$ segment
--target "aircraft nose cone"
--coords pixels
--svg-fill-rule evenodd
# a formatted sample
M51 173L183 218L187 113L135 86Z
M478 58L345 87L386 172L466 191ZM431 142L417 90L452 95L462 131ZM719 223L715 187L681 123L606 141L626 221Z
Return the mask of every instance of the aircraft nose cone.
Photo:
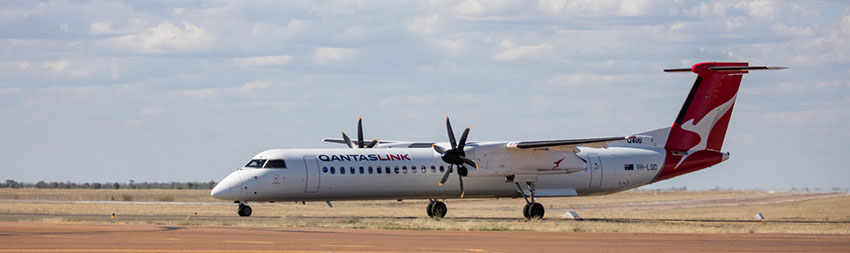
M239 172L234 172L226 177L213 188L210 193L211 196L217 199L228 200L239 200L239 193L242 192L238 189L241 185L242 181L239 175L236 174Z
M212 189L210 195L215 198L220 199L224 199L226 195L227 196L230 195L231 190L228 188L224 187L223 188L221 183L219 183Z

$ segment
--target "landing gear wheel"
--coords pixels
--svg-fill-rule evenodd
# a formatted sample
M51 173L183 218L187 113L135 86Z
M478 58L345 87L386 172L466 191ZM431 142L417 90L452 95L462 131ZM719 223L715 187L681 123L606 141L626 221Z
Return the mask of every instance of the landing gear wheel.
M242 204L240 204L237 212L241 217L247 217L251 215L252 214L252 210L250 206Z
M433 207L435 202L430 200L426 208L426 212L428 216L433 218L434 217L433 212Z
M444 217L446 215L447 211L447 207L444 202L436 201L428 205L430 206L429 211L429 215L431 218L440 219Z
M531 217L529 215L529 207L531 206L530 202L529 204L526 204L523 208L523 214L526 219L530 219Z
M545 213L545 209L542 204L538 203L527 203L529 204L525 205L523 209L524 215L527 219L541 219L543 218Z

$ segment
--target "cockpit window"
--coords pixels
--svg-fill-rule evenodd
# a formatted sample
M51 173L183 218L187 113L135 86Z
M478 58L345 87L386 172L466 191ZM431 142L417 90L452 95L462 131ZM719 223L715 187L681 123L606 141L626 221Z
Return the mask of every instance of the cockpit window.
M264 168L274 168L285 169L286 167L286 165L285 160L279 159L274 159L272 160L267 160L269 161L265 164Z
M249 162L249 163L243 167L254 168L262 168L264 164L265 164L267 160L265 159L254 159L250 161Z

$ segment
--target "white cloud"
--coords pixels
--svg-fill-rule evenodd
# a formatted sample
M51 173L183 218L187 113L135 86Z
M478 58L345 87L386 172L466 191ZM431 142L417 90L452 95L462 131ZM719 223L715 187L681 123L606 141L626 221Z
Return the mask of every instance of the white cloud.
M292 60L292 56L283 54L283 55L260 56L256 57L240 58L235 60L236 64L237 64L243 67L266 67L281 66L289 64Z
M330 64L344 62L349 61L355 59L356 55L355 51L352 49L345 48L325 47L321 47L314 50L313 55L313 59L314 63L321 64Z
M0 95L6 95L18 93L22 91L22 89L18 88L0 88Z
M419 17L415 17L407 27L408 31L414 32L415 33L419 33L428 35L433 34L437 31L437 26L440 18L437 14Z
M777 34L793 37L810 37L814 35L814 31L811 27L789 26L784 24L778 23L772 28Z
M164 111L163 108L159 108L157 107L153 108L149 107L150 108L142 108L139 112L139 116L146 117L151 117L159 115Z
M181 28L170 23L164 23L151 27L139 33L121 37L111 41L121 47L139 50L148 53L190 52L205 50L211 46L214 41L213 36L205 29L197 25L184 23Z
M537 2L537 9L545 13L581 16L605 16L613 14L617 16L641 16L649 14L652 10L663 9L661 5L666 5L666 3L659 3L659 1L637 0L545 0Z
M459 16L470 19L494 17L507 15L517 12L524 7L522 1L512 0L492 0L488 1L474 0L466 0L451 8L451 11Z
M513 42L509 40L503 40L502 46L505 50L497 54L490 57L495 60L505 61L509 61L529 58L534 59L542 57L552 52L553 46L547 43L540 44L536 45L531 45L515 46Z
M808 126L811 127L824 127L835 124L837 121L837 113L833 111L821 108L811 109L812 110L794 111L770 112L764 114L762 118L762 123L766 125L775 126L798 127Z
M105 34L110 34L115 33L115 30L111 21L101 21L99 22L95 22L90 24L90 29L89 33L94 35Z
M40 68L47 70L54 73L58 73L63 71L70 65L70 61L66 60L58 60L60 61L56 61L46 62L40 65Z
M756 0L749 1L743 1L736 3L734 7L745 11L751 16L756 18L767 19L772 19L776 10L775 4L777 3L776 1Z
M235 95L242 95L253 94L254 91L262 90L273 86L272 81L261 80L263 81L254 81L245 83L238 87L214 88L171 91L169 94L186 96L193 99L197 99L201 100L206 99L214 99L222 96Z
M569 74L557 75L547 80L545 84L552 85L563 85L567 86L586 85L621 83L630 83L645 77L638 75L618 74L608 75L589 73L577 73L573 74Z

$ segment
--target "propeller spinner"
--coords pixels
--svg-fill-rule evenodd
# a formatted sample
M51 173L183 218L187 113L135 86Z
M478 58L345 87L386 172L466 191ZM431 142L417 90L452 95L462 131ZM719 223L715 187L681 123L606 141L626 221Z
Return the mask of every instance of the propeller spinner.
M444 185L452 171L454 166L458 167L457 171L461 193L461 197L462 199L464 194L463 177L467 176L468 171L464 164L474 167L477 171L478 167L476 162L469 158L465 157L464 147L466 143L470 127L466 128L461 136L460 142L457 142L448 117L446 117L446 125L451 148L447 150L444 148L439 146L433 145L433 149L442 155L440 159L449 164L449 168L445 173L440 181L440 186Z

